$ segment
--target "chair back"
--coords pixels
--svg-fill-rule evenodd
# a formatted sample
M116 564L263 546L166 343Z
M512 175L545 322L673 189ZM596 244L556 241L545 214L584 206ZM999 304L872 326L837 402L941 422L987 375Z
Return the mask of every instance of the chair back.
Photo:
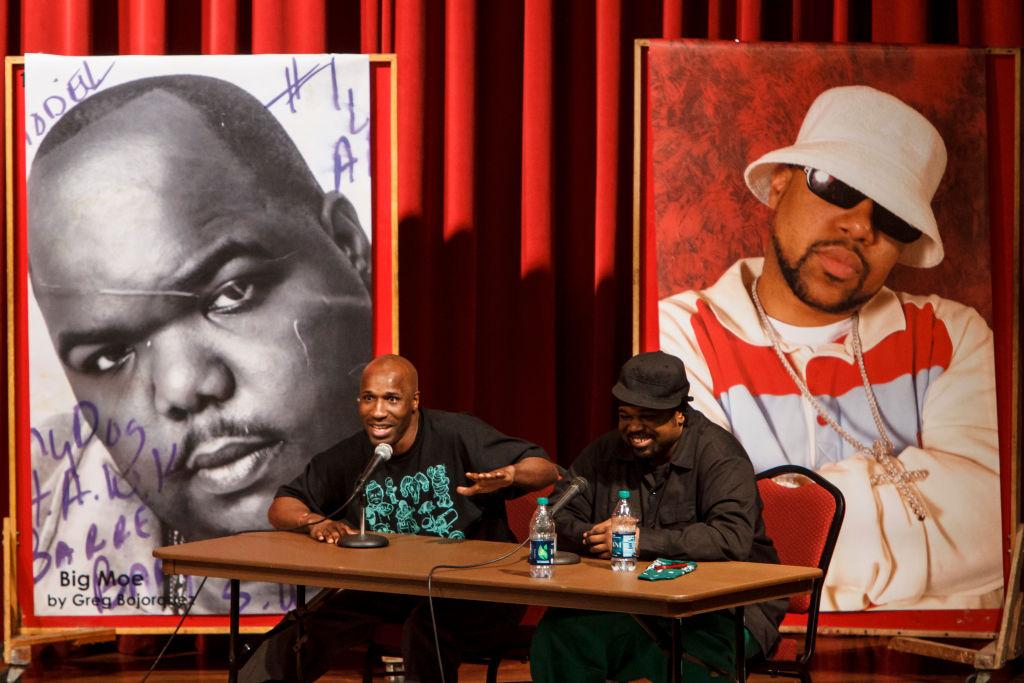
M845 512L845 500L839 489L815 472L797 465L785 465L762 472L757 478L759 493L764 504L763 517L767 533L775 544L781 564L818 567L824 576L828 569ZM823 580L816 581L814 592L790 597L788 612L804 614L813 611L816 618ZM808 629L816 626L808 621Z
M517 540L521 542L529 537L529 529L531 518L537 506L536 499L543 496L549 496L553 490L553 484L543 489L531 492L513 499L506 500L505 504L507 516L510 528Z

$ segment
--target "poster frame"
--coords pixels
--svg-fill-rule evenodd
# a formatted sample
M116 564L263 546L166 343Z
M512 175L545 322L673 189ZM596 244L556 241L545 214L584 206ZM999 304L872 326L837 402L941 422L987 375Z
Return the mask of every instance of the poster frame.
M833 635L879 635L991 639L1001 635L1005 629L1007 609L1020 599L1021 587L1010 583L1016 560L1011 555L1021 519L1020 452L1021 413L1020 398L1022 387L1020 355L1021 320L1021 103L1022 87L1021 50L1010 48L983 49L989 78L988 113L991 123L994 108L1000 132L1012 140L1013 178L1003 186L1009 186L1012 205L1008 238L1003 245L1011 251L1012 268L1003 289L1010 289L1009 318L1010 348L1007 361L1001 366L997 357L997 376L1010 377L1008 390L1010 407L1007 429L1000 429L1000 438L1009 438L1010 468L1000 476L1008 485L1002 496L1004 573L1004 599L1002 608L986 610L926 610L851 612L821 612L817 633ZM653 208L650 121L649 109L648 54L650 46L680 41L640 39L634 41L633 164L632 299L632 354L658 349L657 292ZM799 632L805 629L806 620L787 616L782 628L783 632ZM999 268L1000 262L993 258L992 269ZM910 615L927 615L933 618L925 620ZM996 63L1003 67L994 79ZM993 89L1003 88L998 97L993 95ZM696 43L705 41L688 40L680 42Z
M11 664L27 663L31 645L63 641L82 643L104 641L123 634L161 634L173 632L181 617L174 615L47 617L25 611L22 597L33 588L20 585L19 554L22 541L18 528L19 516L31 502L19 500L17 484L28 458L28 435L20 433L27 422L27 393L20 363L29 350L19 347L27 321L19 300L24 298L27 285L27 267L24 254L27 226L19 217L19 182L25 183L24 156L15 141L24 139L24 125L19 125L15 110L15 87L24 88L25 57L5 56L4 78L6 228L5 232L6 294L7 443L8 463L9 511L3 522L3 561L4 659ZM372 245L373 355L399 352L398 211L398 79L396 54L375 53L368 55L371 102ZM207 634L228 633L229 615L190 615L177 631L183 634ZM280 614L242 616L240 628L241 633L262 633L278 621Z

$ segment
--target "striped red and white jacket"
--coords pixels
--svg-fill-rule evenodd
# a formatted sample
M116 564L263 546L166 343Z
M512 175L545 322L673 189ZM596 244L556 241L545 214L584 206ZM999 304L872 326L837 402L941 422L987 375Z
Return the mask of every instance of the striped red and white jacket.
M937 296L913 296L884 288L860 309L859 328L867 373L896 453L907 470L926 470L929 476L917 484L929 511L925 522L918 521L891 484L871 485L871 476L884 473L872 458L848 445L814 410L781 365L762 329L748 291L764 259L744 259L734 264L713 286L701 291L686 291L660 301L660 348L681 358L687 367L695 407L734 433L745 447L757 472L789 462L817 470L844 491L847 504L846 518L826 582L822 608L830 610L960 608L998 607L1001 599L1002 575L998 444L992 332L975 309ZM848 336L816 347L782 344L792 364L830 415L861 442L869 445L879 438Z

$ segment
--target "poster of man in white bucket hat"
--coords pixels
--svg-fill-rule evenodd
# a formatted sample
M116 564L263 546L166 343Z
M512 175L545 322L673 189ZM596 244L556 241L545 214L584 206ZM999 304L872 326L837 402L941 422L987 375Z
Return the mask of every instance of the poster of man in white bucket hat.
M772 213L764 257L737 260L713 285L668 296L659 304L660 348L684 359L697 409L731 429L747 449L757 472L789 462L815 469L838 486L846 496L846 517L827 579L821 605L827 610L991 608L1001 605L1002 585L998 442L992 330L976 309L936 295L911 295L885 286L896 263L924 270L944 259L943 241L931 204L948 162L943 137L925 116L893 95L868 86L854 84L822 91L807 111L794 144L771 151L746 166L745 185Z

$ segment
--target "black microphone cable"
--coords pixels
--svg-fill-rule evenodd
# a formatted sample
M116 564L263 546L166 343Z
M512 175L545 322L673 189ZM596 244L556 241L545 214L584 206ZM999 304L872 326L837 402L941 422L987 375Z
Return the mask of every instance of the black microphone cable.
M160 661L171 641L178 632L189 613L198 595L209 577L204 576L181 618L151 667L142 680L144 683ZM334 511L328 515L304 524L281 530L289 532L297 531L303 528L315 525L330 518L346 509L355 497L355 490L345 502ZM252 529L239 530L227 536L231 536L255 532L278 531L274 529Z
M530 540L529 535L527 538L509 551L496 558L476 563L459 565L451 564L439 564L432 567L428 572L427 581L428 594L427 594L436 654L438 662L441 683L445 683L443 664L439 641L432 592L432 580L434 572L439 569L468 569L477 568L497 563L506 559L523 548Z
M157 656L149 670L140 683L145 683L149 676L156 668L171 642L180 629L185 619L190 612L195 601L210 576L204 576L186 608L174 630ZM345 502L334 511L328 515L304 524L281 530L289 532L297 531L305 527L312 526L330 518L346 509L355 497L355 491ZM231 536L255 532L280 531L276 529L254 529L239 530L227 536Z
M355 490L336 510L325 516L303 524L284 529L273 529L257 528L240 530L228 535L231 536L255 532L278 531L294 532L320 523L331 518L345 510L354 499L358 490ZM155 660L149 671L141 681L144 683L160 661L171 641L178 632L189 613L198 595L209 577L204 576L176 627Z
M448 564L439 564L434 566L429 570L427 578L428 596L428 602L435 647L441 678L441 683L445 683L443 666L432 593L432 580L434 572L439 569L468 569L481 567L503 561L521 549L530 541L528 537L511 550L496 558L478 563L460 565ZM140 683L144 683L156 668L172 641L179 631L209 577L204 576L191 599L174 630L170 635L148 671L144 676ZM331 516L338 513L349 505L354 495L340 507ZM247 533L247 531L239 531L232 535ZM309 524L294 527L296 530ZM256 529L250 531L267 531L264 529Z
M230 536L255 532L278 531L294 532L320 523L330 519L346 510L363 487L357 487L342 504L330 513L305 523L284 529L273 529L259 528L245 529L233 532ZM174 637L180 629L185 619L190 612L195 601L209 577L202 577L200 584L174 630L157 656L149 670L142 680L144 683L159 663Z
M145 683L149 676L153 672L168 648L175 635L177 634L209 577L204 576L186 608L174 630L157 656L149 670L140 683ZM334 511L328 515L304 524L281 530L290 532L297 531L303 528L315 525L330 518L346 509L355 497L355 491L345 502ZM234 532L228 536L231 536L255 532L278 531L274 529L260 529L254 528Z
M337 521L332 518L345 511L355 498L359 491L356 490L339 506L331 512L316 519L295 526L282 529L268 528L255 528L245 529L233 532L227 536L239 535L247 533L260 532L276 531L295 532L315 525L325 521Z
M506 559L524 547L531 540L528 534L526 539L521 542L515 547L497 558L477 563L459 565L451 564L441 564L433 566L428 572L427 581L428 594L427 595L436 652L441 679L441 683L445 683L442 657L439 642L432 592L432 580L434 572L439 569L468 569L477 568L497 563ZM552 510L564 507L572 497L587 490L590 485L585 478L578 476L573 479L566 490L552 506ZM569 472L560 467L559 470L567 475Z
M170 635L148 671L140 682L144 683L154 671L168 648L173 639L180 629L184 621L190 612L198 596L202 592L208 577L204 576L192 597L173 632Z
M316 519L295 526L282 529L274 529L258 528L246 529L234 532L230 536L246 533L272 531L296 532L305 528L311 527L328 520L333 520L334 516L340 514L347 509L362 490L367 482L361 476L361 480L346 500L333 511ZM373 457L378 457L378 452L382 447L386 447L387 457L382 457L380 462L377 466L389 460L392 456L393 451L389 444L379 444L375 449ZM363 472L367 479L372 472Z

